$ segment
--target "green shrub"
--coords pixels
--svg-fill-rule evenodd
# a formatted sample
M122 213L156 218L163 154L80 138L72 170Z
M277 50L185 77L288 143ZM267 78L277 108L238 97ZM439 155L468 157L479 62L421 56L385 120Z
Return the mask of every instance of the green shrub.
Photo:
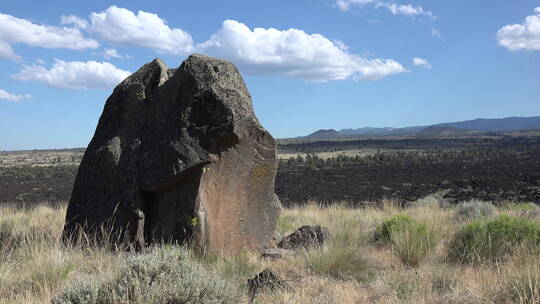
M376 229L373 238L374 241L384 243L390 243L391 239L392 233L417 222L411 217L407 215L403 214L398 214L384 220Z
M465 225L455 234L450 243L448 249L448 256L451 261L462 263L468 263L489 260L496 260L511 252L512 247L521 243L525 242L535 247L540 246L540 223L529 219L502 215L494 219L490 220L485 219L472 222Z
M428 228L426 224L417 222L416 220L405 214L398 214L383 221L376 229L373 238L376 242L391 245L394 252L400 258L404 264L411 266L417 266L420 262L436 245L440 238L439 234Z
M393 232L391 236L392 249L405 265L412 266L418 266L427 254L435 248L440 238L439 234L432 230L428 229L426 225L422 223L414 223L403 227L403 229Z
M154 248L149 254L135 255L128 257L111 277L105 278L89 278L83 281L79 281L67 287L62 294L52 300L52 304L79 304L86 303L91 304L136 303L172 303L184 304L195 303L239 303L239 292L232 283L223 279L215 273L208 271L191 257L186 249L175 247Z
M467 202L463 202L457 205L455 209L455 215L458 220L467 221L481 218L490 217L496 214L497 210L495 206L490 202L481 201L477 200L472 200Z

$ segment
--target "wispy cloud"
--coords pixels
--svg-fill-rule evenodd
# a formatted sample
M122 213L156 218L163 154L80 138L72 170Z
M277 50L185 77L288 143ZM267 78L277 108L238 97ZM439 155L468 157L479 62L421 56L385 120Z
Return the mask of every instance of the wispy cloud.
M375 0L336 0L336 7L340 9L341 10L346 11L350 9L352 5L363 5L369 3L374 3L377 1Z
M369 4L373 7L378 8L384 8L394 15L402 15L410 17L423 16L428 17L431 19L436 19L437 17L430 11L426 10L421 6L415 6L411 4L400 4L378 0L336 0L335 6L339 9L345 11L349 10L355 6L364 6Z
M540 50L540 7L534 9L535 15L527 16L521 24L513 24L507 25L498 30L497 35L497 40L500 45L513 51L520 50Z
M15 52L11 46L11 45L6 42L2 41L0 41L0 58L7 59L15 62L19 62L23 59L18 55Z
M1 89L0 90L0 99L9 101L14 102L19 102L25 99L30 99L31 97L31 95L27 94L13 94Z
M414 57L412 63L412 64L416 66L420 66L425 68L427 69L431 69L432 67L430 63L426 59L417 57Z
M72 25L80 29L84 29L88 27L88 22L85 20L81 18L74 15L70 15L66 16L67 15L62 15L61 18L61 24L66 25Z
M118 59L128 59L132 58L128 55L125 55L121 54L114 48L108 48L97 54L108 60L113 59L111 58Z
M432 19L436 18L431 11L424 10L422 6L414 6L410 4L403 5L403 4L388 3L384 2L379 2L375 7L384 7L394 15L404 15L409 17L422 16L426 16Z
M438 31L435 27L431 26L430 28L432 37L439 38L441 38L441 34L439 30Z

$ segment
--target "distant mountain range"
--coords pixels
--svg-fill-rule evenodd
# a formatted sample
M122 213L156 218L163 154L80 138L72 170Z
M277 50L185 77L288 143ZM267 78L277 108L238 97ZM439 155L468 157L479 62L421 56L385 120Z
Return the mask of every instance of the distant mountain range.
M496 119L486 119L480 118L472 120L457 122L442 123L428 126L416 126L399 128L385 127L381 128L371 127L367 127L352 129L344 129L337 131L333 129L322 129L300 138L311 139L328 139L364 136L396 136L403 135L438 136L450 136L472 134L481 132L504 131L517 131L540 130L540 116L532 117L511 117Z

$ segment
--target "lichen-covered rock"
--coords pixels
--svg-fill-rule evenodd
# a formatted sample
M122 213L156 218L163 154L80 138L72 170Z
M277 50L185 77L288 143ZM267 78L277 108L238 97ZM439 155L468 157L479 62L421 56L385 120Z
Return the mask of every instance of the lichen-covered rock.
M281 240L278 244L278 248L299 250L297 249L308 249L314 247L322 246L329 237L329 232L326 228L319 226L302 226L294 232Z
M140 247L150 242L193 240L200 248L233 253L244 246L255 249L269 247L280 208L279 200L274 193L274 182L276 171L276 152L274 139L260 124L255 115L249 93L237 69L231 63L201 55L192 55L177 69L168 69L159 58L145 65L118 85L107 101L93 138L86 151L79 169L67 213L63 237L67 240L76 240L79 231L92 233L104 226L120 242L128 242Z

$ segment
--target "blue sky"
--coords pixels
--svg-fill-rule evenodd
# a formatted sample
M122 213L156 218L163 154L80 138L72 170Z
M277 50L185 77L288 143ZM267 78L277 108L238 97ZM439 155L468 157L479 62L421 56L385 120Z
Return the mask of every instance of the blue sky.
M540 1L509 0L501 1L334 0L254 1L40 1L2 1L0 15L0 150L85 147L90 140L106 100L115 85L143 64L157 57L161 58L171 67L177 67L190 53L199 52L230 60L239 67L251 92L258 118L275 137L292 137L306 134L321 128L398 127L483 118L540 115Z

